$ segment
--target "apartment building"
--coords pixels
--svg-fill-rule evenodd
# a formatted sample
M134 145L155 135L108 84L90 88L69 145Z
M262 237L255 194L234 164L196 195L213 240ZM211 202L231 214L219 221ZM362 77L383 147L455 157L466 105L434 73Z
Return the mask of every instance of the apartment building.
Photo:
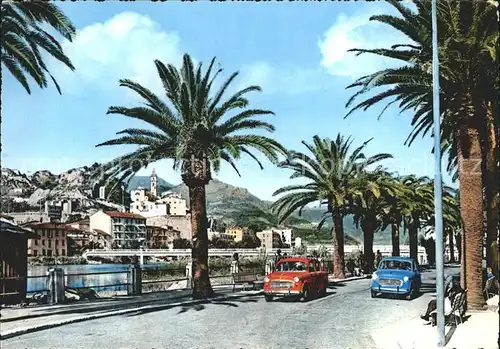
M249 232L247 228L235 227L236 226L231 226L227 228L225 232L226 234L230 234L233 238L235 242L238 242L243 240L243 236L244 236L250 233Z
M23 226L38 234L38 238L28 239L28 256L45 256L49 257L64 256L68 255L68 233L73 231L74 229L64 224L54 223L29 223Z
M111 211L99 211L90 216L90 229L96 231L101 231L111 236L114 248L130 248L141 239L146 239L146 218L138 214L134 213Z
M158 226L146 225L146 229L147 243L148 248L173 248L173 240L180 238L180 233L178 230L174 230L171 226L166 226L160 227Z
M234 240L233 235L225 233L221 233L212 231L209 231L207 232L209 240L213 240L215 238L229 242L234 242Z
M271 229L270 230L266 230L259 232L256 233L257 237L261 240L261 247L264 248L268 249L280 247L281 247L282 242L281 233L282 232Z

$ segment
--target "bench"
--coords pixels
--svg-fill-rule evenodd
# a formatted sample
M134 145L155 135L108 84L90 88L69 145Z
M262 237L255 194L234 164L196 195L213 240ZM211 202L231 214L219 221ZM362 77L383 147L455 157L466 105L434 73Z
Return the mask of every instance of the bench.
M486 281L486 283L483 292L485 293L486 299L489 299L491 294L493 294L493 292L497 292L497 294L499 289L499 285L498 281L495 276L491 277Z
M253 288L257 282L257 275L254 273L244 272L240 272L238 273L234 273L232 274L233 278L233 293L235 290L236 285L241 284L244 286L244 290L246 290L246 285L248 284L252 285Z

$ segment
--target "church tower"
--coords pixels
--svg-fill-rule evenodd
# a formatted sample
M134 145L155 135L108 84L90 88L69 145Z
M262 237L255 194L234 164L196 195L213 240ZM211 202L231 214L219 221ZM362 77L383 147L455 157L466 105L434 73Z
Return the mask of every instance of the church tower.
M155 169L153 169L151 177L151 194L155 199L157 196L157 178L156 174Z

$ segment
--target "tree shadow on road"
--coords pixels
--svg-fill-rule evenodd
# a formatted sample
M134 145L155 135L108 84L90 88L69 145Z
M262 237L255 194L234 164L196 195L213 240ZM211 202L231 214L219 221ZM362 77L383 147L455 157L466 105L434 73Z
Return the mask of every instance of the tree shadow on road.
M247 298L234 299L222 300L213 300L209 299L196 301L189 304L175 305L177 304L167 304L163 306L156 306L153 308L145 309L141 309L135 312L125 315L128 317L132 317L146 314L161 311L170 309L180 307L180 310L176 313L179 314L184 313L190 310L199 311L206 309L207 304L219 305L223 305L229 307L238 307L238 303L254 303L258 302L257 296L250 296Z

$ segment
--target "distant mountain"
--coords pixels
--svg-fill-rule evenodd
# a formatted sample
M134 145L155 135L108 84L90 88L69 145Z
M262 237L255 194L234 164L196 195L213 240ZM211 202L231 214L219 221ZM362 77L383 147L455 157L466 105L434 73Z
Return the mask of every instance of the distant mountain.
M141 176L135 175L137 176L132 177L128 185L127 190L127 191L131 192L129 191L135 190L140 187L148 189L150 189L151 177L149 176ZM163 193L162 192L171 190L174 186L166 181L160 177L157 177L158 193L159 194Z

